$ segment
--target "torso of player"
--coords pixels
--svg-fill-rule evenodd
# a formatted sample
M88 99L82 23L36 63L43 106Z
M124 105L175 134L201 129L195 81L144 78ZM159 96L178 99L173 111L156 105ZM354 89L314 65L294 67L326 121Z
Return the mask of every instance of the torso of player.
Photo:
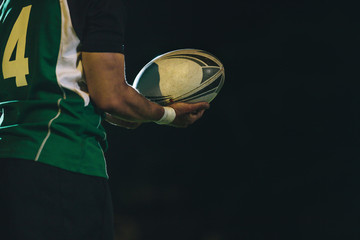
M78 11L70 9L73 3L66 0L5 0L0 8L0 133L0 158L21 158L45 163L75 172L102 177L107 177L105 160L103 154L106 143L106 134L101 125L102 115L91 102L82 70L80 49L82 29L75 29L73 23L73 15Z

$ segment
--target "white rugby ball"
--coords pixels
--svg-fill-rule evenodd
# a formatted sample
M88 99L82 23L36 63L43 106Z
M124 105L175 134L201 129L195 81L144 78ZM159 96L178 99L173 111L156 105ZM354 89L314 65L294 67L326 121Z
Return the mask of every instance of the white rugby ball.
M166 53L155 58L145 65L134 80L133 87L148 99L162 105L168 105L177 102L189 102L191 103L203 101L210 102L216 97L224 83L225 77L225 73L223 65L215 56L203 50L191 49L182 49Z

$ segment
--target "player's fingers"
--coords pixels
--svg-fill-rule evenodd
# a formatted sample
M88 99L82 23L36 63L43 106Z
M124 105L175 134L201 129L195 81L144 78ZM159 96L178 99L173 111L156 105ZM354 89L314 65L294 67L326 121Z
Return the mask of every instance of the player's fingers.
M192 124L198 119L197 114L189 113L184 115L177 121L172 124L171 125L178 128L186 128L190 125Z
M207 109L211 106L206 102L200 102L198 103L193 103L189 104L183 103L176 103L172 106L176 109L175 110L180 106L183 108L183 112L177 115L177 117L174 122L174 123L170 124L175 127L185 128L192 124L200 118L201 118L205 111Z
M198 111L197 111L190 114L190 115L193 119L197 120L202 117L205 111L205 109L203 109Z
M197 103L191 104L191 105L193 109L192 113L193 112L209 109L210 108L210 104L206 102L199 102Z
M195 122L200 119L203 115L205 111L205 109L201 110L200 110L194 113L190 113L188 116L188 122L187 122L188 124L187 125L193 124Z

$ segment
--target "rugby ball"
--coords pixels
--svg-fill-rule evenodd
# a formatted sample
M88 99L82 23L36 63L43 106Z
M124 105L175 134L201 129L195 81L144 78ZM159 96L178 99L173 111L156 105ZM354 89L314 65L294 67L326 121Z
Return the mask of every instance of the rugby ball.
M134 80L133 87L149 100L164 106L177 102L186 102L193 103L202 101L211 102L218 94L224 83L225 77L225 73L223 65L217 57L205 51L194 49L182 49L166 53L155 58L143 67Z

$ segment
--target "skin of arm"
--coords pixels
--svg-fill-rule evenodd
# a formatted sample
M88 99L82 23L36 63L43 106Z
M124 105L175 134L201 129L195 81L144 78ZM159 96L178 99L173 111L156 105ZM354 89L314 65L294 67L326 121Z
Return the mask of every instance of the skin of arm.
M119 119L120 125L125 125L128 121L129 127L138 126L134 122L140 123L145 122L152 122L157 121L163 116L164 112L163 107L148 100L140 94L126 82L125 73L125 62L124 55L120 53L98 53L82 52L82 62L89 92L91 98L98 108L106 112L109 118L113 120ZM177 127L186 127L201 118L205 110L209 108L209 104L204 102L194 104L180 103L175 103L169 106L174 108L177 115L174 121L170 125Z

